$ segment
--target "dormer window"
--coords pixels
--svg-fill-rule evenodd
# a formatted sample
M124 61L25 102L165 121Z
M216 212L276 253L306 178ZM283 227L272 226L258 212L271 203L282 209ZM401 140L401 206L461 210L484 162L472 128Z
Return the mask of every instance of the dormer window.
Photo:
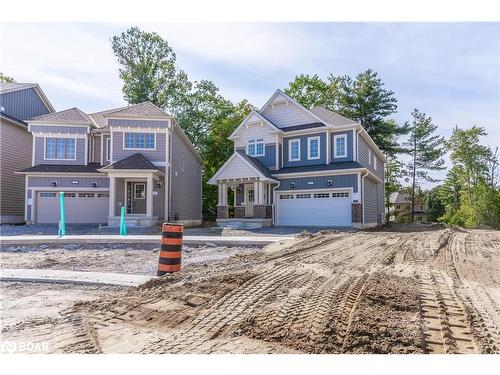
M61 160L75 160L75 145L76 141L75 138L46 138L45 149L45 159L48 160L54 159Z
M257 157L264 156L265 154L264 140L262 139L249 139L247 145L247 154L248 156Z

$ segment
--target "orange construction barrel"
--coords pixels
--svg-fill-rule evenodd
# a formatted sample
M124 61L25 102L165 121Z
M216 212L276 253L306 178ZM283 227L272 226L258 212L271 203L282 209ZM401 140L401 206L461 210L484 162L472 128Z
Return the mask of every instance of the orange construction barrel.
M162 226L162 234L157 275L160 276L167 274L165 273L179 272L181 268L181 261L183 237L183 224L178 224L164 223Z

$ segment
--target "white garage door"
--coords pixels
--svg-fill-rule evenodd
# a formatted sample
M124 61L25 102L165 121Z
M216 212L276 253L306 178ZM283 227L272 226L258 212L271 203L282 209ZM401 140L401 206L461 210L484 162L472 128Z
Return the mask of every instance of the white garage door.
M317 191L294 193L289 192L285 193L278 193L277 198L278 225L313 226L352 226L351 209L351 197L349 191L337 191L333 192Z
M65 207L66 223L107 223L109 194L106 192L72 192L70 193L65 193ZM36 211L37 223L57 224L60 219L59 192L38 192L36 207Z

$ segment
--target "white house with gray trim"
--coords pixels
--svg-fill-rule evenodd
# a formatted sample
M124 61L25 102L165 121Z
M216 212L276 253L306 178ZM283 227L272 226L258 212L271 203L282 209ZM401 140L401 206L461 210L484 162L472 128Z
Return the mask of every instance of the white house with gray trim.
M363 127L354 121L321 107L307 109L278 89L259 111L253 110L230 136L234 143L234 153L208 182L218 186L218 198L217 223L221 226L256 227L275 225L282 226L373 227L384 222L384 156ZM228 199L230 189L232 201Z
M150 102L88 114L75 108L36 117L27 121L29 130L33 136L32 166L17 173L25 175L26 196L25 219L28 223L59 223L59 192L65 192L66 223L95 223L119 226L121 208L125 207L126 223L131 226L148 226L164 221L180 222L187 226L201 225L202 216L202 161L198 153L174 118Z

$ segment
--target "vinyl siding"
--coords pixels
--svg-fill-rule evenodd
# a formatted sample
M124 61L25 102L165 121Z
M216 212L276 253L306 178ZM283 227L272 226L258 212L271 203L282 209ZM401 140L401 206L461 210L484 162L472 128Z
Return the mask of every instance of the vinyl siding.
M75 146L76 160L45 160L44 156L44 145L45 139L42 137L35 137L35 165L44 164L74 165L85 165L85 138L77 138Z
M374 169L374 158L375 154L373 150L364 139L360 134L358 137L358 158L359 158L358 162L362 165L367 168L383 181L384 175L384 164L382 160L377 156L377 170ZM370 149L372 155L371 164L369 161L369 153Z
M161 218L164 218L165 205L165 185L164 178L162 178L158 180L154 179L153 191L158 193L156 195L153 194L153 216L157 216ZM159 189L157 186L158 181L159 182L161 183L161 187Z
M120 119L108 119L108 125L111 127L118 126L133 127L156 128L167 128L169 122L165 120L142 120Z
M31 166L32 156L32 136L25 128L0 120L0 177L1 181L0 188L0 215L19 215L24 217L25 189L25 176L13 173Z
M284 128L292 126L300 125L318 122L318 119L317 119L308 113L302 108L292 102L287 103L289 104L284 103L275 105L274 107L272 106L267 107L262 113L266 118L270 120L273 124L279 128Z
M97 163L101 163L101 135L94 135L94 155L93 153L94 161Z
M94 189L98 190L104 188L109 188L109 179L106 177L102 177L98 176L94 177L77 177L45 176L41 177L37 176L30 176L28 180L28 187L33 188L48 187L52 187L51 184L53 181L57 182L57 187L64 188L86 188ZM93 188L92 185L93 182L97 182L97 187ZM72 181L78 181L78 184L73 184Z
M353 161L353 131L345 131L343 132L337 132L331 133L330 144L330 156L331 156L330 160L333 162L338 162ZM334 137L340 135L347 135L346 142L347 156L345 157L336 157L335 154L335 150Z
M120 216L121 214L121 207L125 207L126 203L125 188L125 178L116 178L115 183L115 203L114 212L115 216Z
M275 169L276 163L276 154L275 152L276 148L275 144L267 144L269 145L265 145L265 155L260 157L252 157L256 159L257 159L263 164L267 167L271 169ZM237 149L240 150L246 153L246 149L245 147L241 147Z
M358 178L357 174L352 174L350 175L343 175L321 176L301 178L280 179L280 185L277 191L290 190L308 190L334 188L353 188L354 193L358 192ZM295 181L295 188L291 188L290 183ZM332 186L328 186L328 180L332 180ZM312 181L312 185L308 183Z
M82 134L86 134L89 130L89 128L85 126L70 125L66 126L44 125L30 125L30 132L55 133L67 133Z
M124 132L118 132L112 131L113 138L112 143L113 151L112 156L114 162L118 161L132 155L136 153L140 153L152 162L165 162L166 150L165 133L156 133L156 149L154 150L145 149L139 150L123 150L124 138Z
M171 200L170 211L171 219L176 220L201 220L202 216L201 164L192 151L184 142L174 129L172 133L172 150L171 185ZM182 169L182 157L184 157L184 169Z
M284 149L283 158L283 167L285 167L325 164L326 162L326 133L319 133L315 134L312 134L300 136L296 136L286 137L283 138ZM320 159L316 159L310 160L307 159L307 138L315 137L320 136ZM300 139L300 161L289 161L289 141L294 139Z
M363 196L364 216L364 223L366 224L373 223L377 223L378 205L378 199L377 195L378 195L377 183L369 178L364 178L364 192Z
M109 137L111 136L107 134L103 134L103 146L104 152L102 156L103 158L102 165L108 165L110 162L106 160L107 146L107 139L111 138ZM100 159L100 156L99 157Z
M5 108L4 113L17 119L24 121L34 117L50 113L50 112L47 108L34 89L35 88L26 88L28 89L19 90L0 94L0 104Z
M244 200L244 184L240 184L237 186L236 193L236 205L239 206L241 205Z
M276 144L276 130L272 128L269 125L265 124L261 126L259 125L249 125L249 128L244 127L239 131L237 140L235 138L234 144L236 148L246 148L249 139L263 139L265 144Z

